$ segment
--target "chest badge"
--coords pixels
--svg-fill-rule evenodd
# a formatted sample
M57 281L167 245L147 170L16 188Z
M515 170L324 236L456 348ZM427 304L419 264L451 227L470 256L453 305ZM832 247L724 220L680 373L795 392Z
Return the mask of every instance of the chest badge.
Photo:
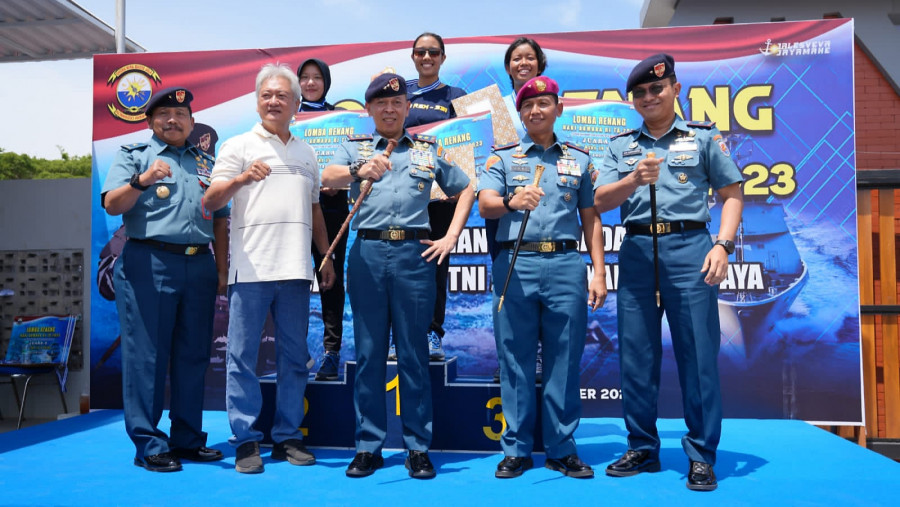
M157 197L161 199L167 199L170 195L170 191L168 187L164 185L161 185L157 187L156 192Z
M688 182L688 178L687 174L681 172L677 174L677 181L682 184L686 184Z
M630 166L632 166L637 163L639 159L635 158L633 158L626 160L625 163Z
M572 198L571 193L567 192L566 192L564 196L564 200L567 202L571 201Z

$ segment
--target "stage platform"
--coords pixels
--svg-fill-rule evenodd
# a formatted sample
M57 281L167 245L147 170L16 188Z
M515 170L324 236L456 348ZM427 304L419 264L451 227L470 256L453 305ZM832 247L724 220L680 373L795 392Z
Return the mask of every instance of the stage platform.
M801 421L726 420L716 470L720 482L717 492L691 492L684 487L687 462L679 442L685 428L681 420L660 420L662 472L615 479L604 475L603 468L625 450L623 422L618 419L583 419L577 435L581 457L598 471L596 479L576 480L543 468L544 456L535 454L535 468L516 479L497 480L492 476L501 453L432 452L438 475L431 481L409 479L400 451L385 452L386 467L365 479L349 479L343 473L353 454L352 450L316 448L318 464L308 468L272 461L264 450L265 474L245 476L234 471L234 450L226 443L230 433L225 412L205 412L204 428L209 434L209 445L225 452L226 460L214 463L185 463L184 471L166 474L150 473L132 465L134 449L125 432L120 410L98 410L89 414L0 434L0 505L154 505L381 505L389 502L447 506L560 505L897 505L900 489L900 464Z

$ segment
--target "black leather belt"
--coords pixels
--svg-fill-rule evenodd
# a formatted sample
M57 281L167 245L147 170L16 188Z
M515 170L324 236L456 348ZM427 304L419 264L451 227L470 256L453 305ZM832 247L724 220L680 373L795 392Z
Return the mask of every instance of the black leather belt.
M180 244L170 243L149 239L129 238L129 241L150 246L167 252L190 256L202 254L207 254L211 252L208 244Z
M416 240L429 239L429 231L425 229L401 229L381 230L361 229L357 231L357 236L364 239L396 241L409 240Z
M706 229L708 225L704 222L684 221L679 221L675 222L669 222L657 223L656 234L661 235L692 230ZM652 224L626 224L626 230L627 234L640 235L652 235Z
M578 248L578 242L574 240L567 240L563 241L528 242L521 242L520 251L525 251L545 253L562 252L568 250L573 250ZM507 241L499 243L502 249L515 249L515 241Z

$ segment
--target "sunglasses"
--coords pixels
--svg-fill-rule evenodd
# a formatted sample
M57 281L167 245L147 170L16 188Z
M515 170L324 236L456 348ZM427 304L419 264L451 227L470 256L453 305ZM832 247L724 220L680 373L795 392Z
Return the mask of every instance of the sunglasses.
M427 54L431 56L436 58L442 54L442 50L433 48L429 49L417 48L413 50L413 54L419 57L423 57Z
M634 99L640 99L645 97L648 93L652 96L658 96L666 89L666 85L661 83L655 83L646 88L636 88L632 91L632 95Z

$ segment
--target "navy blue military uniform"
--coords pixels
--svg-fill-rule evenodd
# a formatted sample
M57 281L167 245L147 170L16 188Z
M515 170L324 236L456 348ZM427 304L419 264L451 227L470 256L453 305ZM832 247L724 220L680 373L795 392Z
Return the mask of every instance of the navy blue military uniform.
M594 169L589 155L581 148L558 140L545 150L527 135L518 143L495 148L487 163L487 170L479 179L478 190L491 189L502 195L512 195L517 188L533 184L538 163L546 167L539 184L545 194L531 214L523 237L524 247L520 250L501 312L497 308L512 255L512 248L521 227L523 211L510 212L500 217L496 239L502 248L494 261L492 270L493 286L494 330L500 365L501 396L507 427L500 442L507 457L528 457L533 449L533 436L537 410L535 398L535 364L538 347L538 337L542 337L543 357L542 436L547 457L556 459L576 453L574 434L581 414L579 391L580 363L585 343L587 319L587 272L585 263L576 247L583 236L577 210L592 208L591 173Z
M427 262L421 255L429 247L419 241L429 237L428 205L433 181L448 195L457 195L469 185L469 179L461 169L437 156L434 136L408 135L405 131L390 157L392 168L375 183L353 222L352 228L357 231L356 239L349 252L348 265L348 290L353 316L358 366L354 395L357 422L356 439L357 452L381 453L387 430L387 418L384 394L389 338L392 334L397 349L401 414L404 444L409 451L427 451L431 443L432 429L432 404L428 362L428 345L424 339L431 321L435 298L435 262ZM375 133L371 136L353 136L337 149L331 165L348 165L358 160L367 160L384 151L389 141ZM358 198L361 184L355 181L350 188L351 200Z
M662 357L661 319L664 312L668 321L681 384L687 433L681 441L691 461L713 464L720 437L722 412L717 359L720 343L720 331L717 301L718 287L706 285L701 267L713 244L706 226L710 219L707 198L710 188L719 189L742 181L741 173L732 160L720 133L711 122L689 123L677 116L669 131L657 139L650 135L645 125L612 138L594 188L626 178L640 160L652 152L655 158L663 158L656 187L658 222L670 224L671 231L658 236L660 308L656 304L652 238L648 226L651 222L649 186L640 186L621 206L621 219L627 230L619 255L619 281L617 297L619 348L622 377L622 394L629 448L636 451L647 451L655 458L659 456L660 440L656 426L661 361Z
M116 156L105 181L103 194L128 184L132 176L146 171L157 158L166 161L173 175L160 180L142 192L134 206L122 216L128 239L115 265L113 278L122 339L123 396L126 430L133 441L139 458L168 452L172 449L195 449L205 445L206 435L202 430L204 379L209 361L218 273L208 244L213 239L213 219L228 216L228 208L212 213L203 208L202 200L215 159L188 142L182 147L170 146L154 135L149 142L123 146ZM170 418L170 437L158 428L164 404L167 372L171 381Z

